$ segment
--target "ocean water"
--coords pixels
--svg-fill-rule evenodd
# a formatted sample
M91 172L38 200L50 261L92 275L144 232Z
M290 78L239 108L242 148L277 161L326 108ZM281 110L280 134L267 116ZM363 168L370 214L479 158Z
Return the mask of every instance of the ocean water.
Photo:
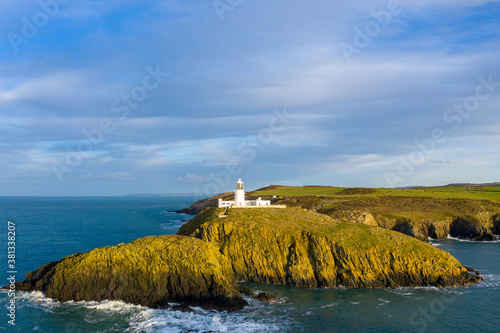
M471 242L449 239L431 242L437 247L449 252L465 265L478 269L486 280L478 285L462 288L440 289L435 288L365 289L311 289L251 283L244 284L255 290L272 293L280 299L278 303L267 304L248 300L250 305L239 313L216 312L195 308L195 313L184 313L177 311L151 309L115 301L58 303L46 298L39 292L16 294L15 326L9 324L8 309L10 298L6 291L0 292L0 332L104 332L292 332L500 332L500 242L490 243ZM180 197L138 198L123 197L81 198L28 198L0 197L0 270L4 286L9 276L7 240L10 222L15 223L17 280L22 280L26 273L42 265L71 254L132 241L143 236L175 233L191 216L167 212L191 204L190 198Z

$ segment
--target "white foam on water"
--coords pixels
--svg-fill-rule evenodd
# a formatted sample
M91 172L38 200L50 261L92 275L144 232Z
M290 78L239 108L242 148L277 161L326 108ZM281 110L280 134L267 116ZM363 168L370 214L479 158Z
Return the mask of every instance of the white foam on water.
M334 306L339 305L339 303L334 303L326 305L319 307L322 308L326 308Z
M30 292L20 292L16 293L16 298L24 300L33 301L43 302L48 301L52 301L52 299L50 298L46 298L44 294L40 291L34 291Z
M387 292L401 296L405 296L405 297L414 295L414 288L408 287L398 287L400 288L390 289L385 289Z
M168 230L174 228L179 228L187 222L188 221L182 220L173 220L173 221L166 223L160 224L160 228L165 229L163 230Z
M486 274L482 275L482 276L485 280L475 285L474 286L478 288L489 288L500 289L500 275Z
M170 211L164 211L160 213L165 216L174 216L176 217L188 219L188 220L194 217L194 215L190 215L182 213L178 213Z
M96 310L105 314L112 314L110 315L119 314L129 314L134 313L145 308L138 305L129 304L122 301L112 300L108 300L100 302L76 302L88 309Z
M270 332L281 332L286 331L285 327L275 323L265 323L265 317L261 314L253 316L252 314L244 312L236 313L232 313L209 311L198 308L194 308L195 312L186 313L178 311L164 310L141 310L132 317L129 323L131 327L129 331L135 333L150 332L177 333L181 331L203 332L208 331L213 331L233 333Z
M173 228L179 228L192 218L193 218L193 215L189 215L185 214L166 211L161 212L161 214L165 216L172 217L174 218L168 222L160 224L160 227L165 230L169 230Z
M482 244L499 243L500 243L500 239L499 239L492 241L474 241L470 239L465 239L461 238L453 237L452 236L448 234L447 239L448 239L461 242L481 243Z
M202 332L209 331L238 333L267 332L281 332L286 331L286 323L282 322L278 323L270 322L266 311L267 303L248 307L240 313L230 313L204 310L197 307L193 307L194 312L186 313L179 311L154 309L113 300L100 302L90 301L70 301L63 303L57 302L50 298L46 298L42 292L20 292L16 297L25 306L38 307L50 313L57 306L59 315L63 313L66 307L76 307L85 308L92 311L84 315L84 321L90 324L97 323L119 316L123 318L128 322L130 327L126 332L132 333L155 332L177 333L183 331Z
M53 308L61 305L61 303L55 301L51 298L47 298L42 292L38 291L32 291L30 292L16 292L15 298L21 308L24 306L33 306L41 308L49 312L52 311Z

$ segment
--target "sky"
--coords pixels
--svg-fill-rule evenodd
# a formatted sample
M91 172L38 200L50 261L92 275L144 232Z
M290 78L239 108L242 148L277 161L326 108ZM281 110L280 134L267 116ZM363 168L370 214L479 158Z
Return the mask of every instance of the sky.
M201 196L233 190L236 180L242 177L248 191L272 184L291 185L324 185L348 187L399 187L417 185L443 185L454 182L500 182L500 1L476 0L374 0L335 1L161 0L72 0L0 0L0 196L53 196L122 195L134 193L193 193Z

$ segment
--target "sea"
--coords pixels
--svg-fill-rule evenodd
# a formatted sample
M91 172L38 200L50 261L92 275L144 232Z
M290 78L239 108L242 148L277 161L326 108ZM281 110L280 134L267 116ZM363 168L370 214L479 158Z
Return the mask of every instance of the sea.
M448 239L430 242L436 247L451 254L465 265L479 270L486 281L467 287L440 289L431 287L387 289L312 289L256 283L243 283L257 292L268 292L278 297L278 303L261 303L247 298L249 306L237 313L210 311L195 307L192 313L169 310L152 309L118 301L58 303L38 292L9 294L6 290L0 292L0 332L44 332L48 333L113 332L310 332L500 332L500 242L485 243ZM13 275L18 281L24 279L25 274L43 265L74 253L90 251L95 248L130 242L143 236L173 234L192 216L170 212L190 205L194 199L188 197L0 197L0 271L2 275L1 285L8 285Z

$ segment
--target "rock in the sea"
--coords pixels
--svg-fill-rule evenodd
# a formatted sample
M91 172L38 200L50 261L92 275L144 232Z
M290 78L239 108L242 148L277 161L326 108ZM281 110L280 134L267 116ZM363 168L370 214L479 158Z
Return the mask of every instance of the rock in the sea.
M237 291L231 264L213 245L195 238L174 235L145 237L128 244L121 244L117 246L100 248L83 254L78 253L41 267L36 271L28 273L25 280L17 284L17 291L43 291L47 297L63 302L68 301L87 301L120 300L129 303L156 308L167 308L169 302L182 303L183 306L198 306L223 310L241 310L246 303Z
M243 286L237 285L237 288L238 292L242 293L243 294L251 295L255 295L255 292L251 289L245 286Z
M427 286L432 285L457 286L476 282L480 279L471 274L451 255L428 244L397 232L358 223L340 222L329 217L299 208L275 209L233 209L229 211L229 216L223 219L217 217L218 209L210 207L181 227L178 234L194 236L209 242L219 249L231 262L237 280L291 285L305 287L368 287Z
M267 303L277 302L279 301L277 297L274 296L264 292L262 293L260 293L254 297L252 298L254 299L263 302L269 302Z
M181 305L174 305L169 308L171 310L183 312L187 313L196 312L193 309L188 306L180 304Z

